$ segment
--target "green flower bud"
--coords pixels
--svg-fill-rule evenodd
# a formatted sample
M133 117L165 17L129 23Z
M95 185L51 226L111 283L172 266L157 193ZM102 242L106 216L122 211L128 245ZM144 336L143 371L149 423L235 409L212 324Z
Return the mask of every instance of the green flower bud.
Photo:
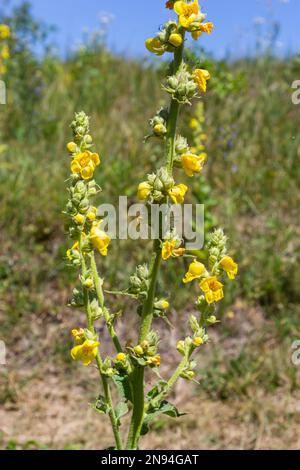
M177 350L178 350L180 354L184 355L185 353L185 341L182 340L178 342L177 345Z
M179 134L176 138L175 145L175 153L181 155L189 152L190 148L189 146L186 138L180 135Z
M79 205L79 212L83 214L85 214L88 210L90 206L90 204L89 199L86 198L82 200Z

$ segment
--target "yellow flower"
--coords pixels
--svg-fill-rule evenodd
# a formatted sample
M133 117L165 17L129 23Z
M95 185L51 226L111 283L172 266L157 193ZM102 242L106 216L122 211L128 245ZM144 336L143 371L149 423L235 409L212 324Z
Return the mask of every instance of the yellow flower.
M196 118L192 118L190 121L189 125L190 129L194 130L198 128L199 127L199 123L197 119Z
M134 353L138 356L142 356L144 354L144 350L142 346L140 345L136 345L138 346L134 347Z
M169 39L169 43L175 47L178 47L182 45L183 41L182 35L178 33L174 33L170 35Z
M76 152L77 148L77 146L75 142L69 142L67 145L67 149L71 154Z
M118 353L115 359L116 362L125 362L126 360L126 354L122 353Z
M202 33L206 33L211 34L212 31L214 26L212 22L207 22L209 23L204 23L197 25L197 29L193 31L192 32L192 36L194 40L196 40L200 37Z
M11 36L11 32L10 27L4 24L0 24L0 39L4 40L5 39L9 38Z
M161 303L161 308L164 310L168 310L170 306L169 302L165 300L162 300Z
M83 179L88 179L92 178L96 167L100 164L100 156L96 153L91 153L90 151L86 151L75 156L71 163L71 170L73 174L80 174Z
M165 46L163 45L159 39L160 38L154 37L156 38L151 38L147 39L145 43L146 47L150 52L155 54L159 56L164 54L165 50Z
M162 248L162 259L165 261L172 257L176 257L175 258L183 256L185 252L185 248L178 248L178 240L174 239L172 240L167 240L163 243Z
M187 186L183 184L178 184L180 185L175 186L171 189L170 189L168 193L172 200L175 204L183 204L185 195L188 190L188 188Z
M223 299L224 298L223 285L221 282L219 282L216 276L214 276L203 279L199 286L204 293L205 294L205 298L208 304L213 304L211 303L217 302Z
M78 213L74 218L75 223L78 225L83 225L85 221L85 219L84 215Z
M79 329L74 329L72 330L72 334L74 338L75 341L75 345L78 345L83 343L84 341L84 330L81 328L77 328Z
M96 218L97 214L97 208L95 207L91 207L86 216L88 221L90 222L94 222Z
M169 302L165 299L164 299L157 301L154 305L155 309L162 310L168 310L170 306Z
M191 177L194 176L194 173L199 173L203 168L205 162L207 158L207 154L203 153L199 155L200 156L193 154L186 154L182 155L181 160L182 166L185 171L187 175Z
M180 25L186 29L188 29L192 23L196 20L199 13L199 9L198 0L194 0L194 2L192 3L186 3L183 1L177 1L174 6L174 10L177 14L179 17L179 21Z
M230 311L226 313L225 317L230 320L233 320L235 317L235 313L232 311Z
M110 237L102 230L100 228L102 221L99 221L98 223L92 226L90 233L90 239L94 247L94 248L99 249L98 250L102 256L107 256L108 251L108 247L111 241Z
M98 352L98 348L100 344L100 342L91 340L85 340L83 343L72 348L71 352L71 356L73 360L80 361L86 366L87 366L92 363L92 362L96 357Z
M234 262L232 258L228 256L226 256L221 260L220 265L222 268L227 274L229 278L229 279L234 280L238 273L238 264Z
M72 252L76 252L79 253L79 242L75 242L73 246L68 250L67 249L66 255L69 260L72 261L73 257L72 256Z
M3 45L0 51L0 55L3 60L5 60L9 59L10 55L9 49L8 45L4 44L6 45Z
M147 363L148 365L157 367L160 366L161 362L161 359L159 355L158 355L148 358Z
M7 70L7 67L3 64L0 62L0 76L6 74Z
M149 183L147 182L141 182L138 188L138 196L139 200L146 200L150 194L152 189Z
M162 124L156 124L153 129L153 131L155 135L155 136L160 137L164 135L165 135L166 131L166 127Z
M191 263L189 267L189 271L187 272L183 281L186 284L191 282L196 279L200 279L206 272L206 267L201 263L194 259L193 263Z
M193 76L194 80L197 84L200 90L201 91L206 92L207 88L207 82L211 77L208 71L204 69L197 69L193 72Z
M195 337L193 341L194 346L199 347L202 345L203 345L204 342L202 337Z

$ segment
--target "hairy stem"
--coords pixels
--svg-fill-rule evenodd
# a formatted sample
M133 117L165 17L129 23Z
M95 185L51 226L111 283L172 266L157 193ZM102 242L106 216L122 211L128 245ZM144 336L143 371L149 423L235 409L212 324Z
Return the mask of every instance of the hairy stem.
M161 401L162 400L168 396L177 381L181 375L183 371L188 364L189 363L189 359L188 357L184 357L179 365L171 377L168 381L166 386L162 392L151 402L151 405L155 407L156 403L158 405Z
M112 399L111 392L108 380L108 378L101 373L102 364L102 360L99 352L96 358L97 365L100 375L101 379L106 403L108 406L108 412L115 440L117 450L123 450L123 445L120 433L118 421L115 412Z
M108 330L114 344L115 348L118 353L123 351L122 347L119 340L116 332L109 312L105 305L104 296L102 286L102 282L99 276L94 253L91 253L91 268L95 287L98 299L101 307L103 311L104 316Z
M136 367L131 376L131 380L134 392L133 401L133 413L129 433L127 446L131 450L137 449L144 419L145 409L144 384L144 367ZM140 330L139 341L144 341L151 329L153 318L154 303L158 276L161 263L161 249L159 240L155 240L153 250L150 269L150 284L146 299L143 308ZM176 100L171 100L168 120L166 142L166 165L170 174L172 174L175 152L176 131L179 109L179 104ZM179 69L181 65L183 57L184 40L182 46L178 48L174 54L174 59L171 73L175 74Z
M103 388L104 393L105 401L108 407L108 412L115 440L117 450L123 450L123 445L119 429L118 421L115 412L113 405L110 386L107 377L101 372L102 368L102 360L99 350L96 357L96 362ZM87 317L88 328L94 335L95 332L91 310L89 294L88 290L84 288L84 300ZM81 255L81 263L82 273L84 277L86 275L87 271L85 260L83 255ZM81 251L81 240L80 243L79 241Z

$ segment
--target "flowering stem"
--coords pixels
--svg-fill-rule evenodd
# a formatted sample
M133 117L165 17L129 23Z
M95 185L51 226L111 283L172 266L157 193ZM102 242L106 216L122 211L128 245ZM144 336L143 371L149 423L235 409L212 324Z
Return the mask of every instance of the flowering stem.
M122 450L123 446L119 430L118 422L113 405L111 394L110 386L108 382L108 378L101 372L102 368L102 360L99 350L96 357L97 368L99 372L103 388L104 393L105 401L108 407L108 412L110 419L115 440L117 450ZM87 317L88 329L95 335L95 332L91 310L89 294L88 290L84 287L84 300ZM86 276L87 270L84 255L81 254L81 267L83 276ZM80 253L81 251L81 242L79 239ZM94 259L94 255L92 255L92 259ZM92 262L91 265L92 268Z
M91 268L95 287L98 299L103 312L107 327L117 352L122 352L123 350L113 325L113 323L109 312L105 305L104 296L103 292L102 285L98 272L94 252L91 255Z
M167 143L167 167L170 174L172 174L174 161L175 150L176 130L179 111L179 102L173 99L172 98L170 106L168 122L167 129L167 135L166 139ZM184 42L184 31L182 31L183 38L183 42L181 46L177 48L174 54L174 58L172 74L176 74L177 73L182 63L183 58Z
M151 402L152 406L156 406L155 405L160 403L160 401L166 397L170 392L173 387L179 378L185 368L188 364L189 363L189 359L188 357L184 357L175 371L171 377L168 381L166 386L162 392Z
M137 449L144 419L145 411L144 382L144 368L137 366L131 374L131 379L132 387L134 392L133 397L133 411L128 440L128 448L131 450ZM153 318L154 303L159 270L161 263L161 249L160 240L154 240L153 252L150 269L150 284L146 299L143 308L140 330L139 343L145 340L151 329ZM175 151L176 130L179 110L179 103L173 99L170 105L167 129L166 144L166 163L169 173L172 174ZM182 64L184 44L184 40L182 46L178 47L174 54L173 68L172 73L176 74Z
M123 450L123 445L119 429L119 425L118 422L113 405L110 388L107 377L104 376L101 372L102 365L102 361L99 351L96 358L97 365L100 375L102 382L105 399L109 411L108 412L110 419L115 440L117 450Z

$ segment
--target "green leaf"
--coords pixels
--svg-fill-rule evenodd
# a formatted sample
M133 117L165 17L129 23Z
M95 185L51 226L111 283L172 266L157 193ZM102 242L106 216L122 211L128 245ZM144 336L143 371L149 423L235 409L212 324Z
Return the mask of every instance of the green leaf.
M124 400L129 401L133 403L131 390L129 380L127 375L113 375L113 380L117 388L119 394Z
M161 402L159 406L154 408L150 408L147 412L145 416L141 432L141 435L146 435L149 431L149 426L153 420L161 414L164 414L170 417L174 418L178 418L182 416L186 415L186 413L183 413L178 410L174 405L165 400Z
M115 413L118 420L119 420L128 413L129 409L128 406L126 402L122 401L117 406L115 410Z
M177 409L175 405L172 404L167 401L163 401L161 404L160 408L160 412L163 414L167 415L174 418L178 418L185 415L187 414L183 412L181 412Z
M160 381L156 383L154 387L148 392L147 397L148 397L150 401L160 394L164 390L167 385L167 382L163 380L160 380Z

